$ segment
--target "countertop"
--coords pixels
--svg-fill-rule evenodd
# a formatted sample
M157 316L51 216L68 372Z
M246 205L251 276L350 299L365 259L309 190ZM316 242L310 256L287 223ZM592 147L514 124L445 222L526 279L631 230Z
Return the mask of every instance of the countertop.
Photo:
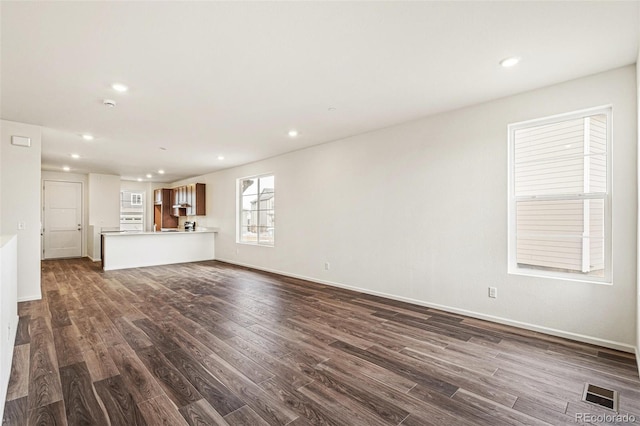
M105 236L126 236L149 235L173 235L177 234L182 235L187 234L218 233L218 228L208 228L198 229L194 231L186 231L183 229L173 229L173 228L169 230L166 229L161 231L154 232L152 231L124 231L104 232L100 233Z

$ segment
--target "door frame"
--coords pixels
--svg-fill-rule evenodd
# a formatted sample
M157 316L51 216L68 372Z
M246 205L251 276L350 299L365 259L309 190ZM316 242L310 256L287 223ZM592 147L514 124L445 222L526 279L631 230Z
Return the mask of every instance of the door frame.
M85 257L87 230L85 224L85 183L80 180L48 178L47 178L41 180L41 202L40 209L41 217L40 236L41 234L40 243L40 250L41 260L45 260L44 255L44 240L45 238L43 229L45 229L45 207L44 203L45 191L45 182L55 182L76 183L80 183L81 195L81 228L82 226L81 235L81 251L80 258Z

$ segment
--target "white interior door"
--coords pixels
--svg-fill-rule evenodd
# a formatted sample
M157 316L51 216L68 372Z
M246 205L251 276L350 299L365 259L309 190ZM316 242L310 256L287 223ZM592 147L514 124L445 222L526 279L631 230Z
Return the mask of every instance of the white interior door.
M76 182L44 181L44 194L43 198L44 210L43 231L44 245L44 259L75 257L81 257L82 253L82 183Z

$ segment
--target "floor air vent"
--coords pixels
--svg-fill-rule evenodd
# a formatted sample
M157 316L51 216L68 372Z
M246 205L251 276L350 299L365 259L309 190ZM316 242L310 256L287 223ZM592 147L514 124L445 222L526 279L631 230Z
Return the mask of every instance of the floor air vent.
M617 412L618 410L619 395L617 391L606 389L586 382L583 394L582 400L591 404L606 408Z

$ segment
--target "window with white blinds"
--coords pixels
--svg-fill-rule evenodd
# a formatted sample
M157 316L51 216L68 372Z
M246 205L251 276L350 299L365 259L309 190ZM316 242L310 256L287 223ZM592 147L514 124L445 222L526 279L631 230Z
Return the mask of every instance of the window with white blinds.
M509 272L597 281L610 282L610 178L611 108L597 108L548 118L509 125Z

